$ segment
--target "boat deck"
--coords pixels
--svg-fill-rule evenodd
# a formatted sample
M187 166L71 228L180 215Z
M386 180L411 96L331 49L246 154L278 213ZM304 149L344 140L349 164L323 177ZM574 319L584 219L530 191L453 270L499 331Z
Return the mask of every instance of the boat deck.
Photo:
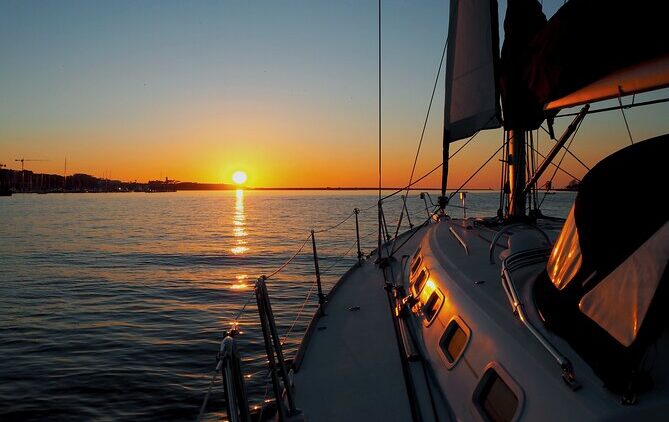
M348 273L340 280L326 307L326 316L314 320L314 328L304 341L305 355L294 378L296 404L307 420L325 421L332 420L411 420L411 410L404 379L401 361L382 272L371 257L355 270ZM402 249L414 251L421 236L415 235Z

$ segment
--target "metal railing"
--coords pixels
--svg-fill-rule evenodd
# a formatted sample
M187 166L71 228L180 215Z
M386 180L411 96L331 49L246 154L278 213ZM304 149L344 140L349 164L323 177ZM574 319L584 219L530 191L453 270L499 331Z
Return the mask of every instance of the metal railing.
M511 255L502 261L501 274L501 278L502 286L507 296L513 312L520 320L525 327L531 334L548 352L553 357L560 367L562 371L562 378L569 388L575 391L580 389L581 385L576 381L573 366L569 359L557 350L544 335L542 335L529 319L511 274L514 270L524 266L546 261L550 249L538 249L536 250L524 251Z
M383 207L383 200L365 209L354 208L352 212L336 224L319 230L312 229L297 251L285 262L269 275L258 277L252 294L232 320L233 328L222 341L215 372L200 411L199 421L202 417L219 370L223 378L223 386L226 399L226 409L229 420L245 422L250 420L249 405L244 385L244 377L241 370L240 357L234 336L238 334L238 321L250 302L255 297L268 367L269 376L266 386L266 400L269 384L271 384L279 420L285 420L300 414L295 404L289 372L282 347L295 326L315 286L318 295L317 314L323 316L326 310L328 295L324 292L322 284L322 275L328 272L355 248L357 253L357 262L359 266L365 259L361 242L359 214L377 207L379 228L379 247L368 256L376 253L387 258L395 253L394 247L399 233L405 214L410 230L415 229L410 216L416 217L422 210L415 210L412 215L406 203L406 197L400 196L386 202L402 199L400 215L396 232L394 236L389 232ZM281 272L300 254L311 239L312 252L315 278L295 319L281 341L278 332L267 287L267 282ZM351 217L355 217L355 241L346 252L325 269L321 271L316 235L322 233L341 228ZM428 222L435 213L428 212ZM261 412L265 410L265 406L261 406ZM368 237L370 232L362 237ZM263 404L269 402L263 399Z
M295 404L282 349L282 344L279 337L265 281L265 277L260 277L257 281L255 287L255 293L262 330L264 343L267 356L268 364L272 385L276 399L277 413L279 421L285 421L287 416L294 416L298 414ZM281 399L285 392L286 402ZM283 388L279 381L280 375Z

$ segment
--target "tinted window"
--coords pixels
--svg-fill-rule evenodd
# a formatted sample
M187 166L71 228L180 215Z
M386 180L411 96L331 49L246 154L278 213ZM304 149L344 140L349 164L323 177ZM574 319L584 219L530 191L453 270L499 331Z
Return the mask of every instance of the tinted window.
M445 333L441 342L441 349L448 361L452 363L456 361L462 352L467 342L467 334L454 319L449 325Z
M511 421L516 412L518 405L518 399L511 389L492 368L485 377L485 383L479 396L479 406L490 420L494 422L502 422Z
M420 255L418 255L414 260L411 266L411 274L414 275L417 270L422 262L422 259Z
M423 268L417 277L414 283L414 291L416 295L420 293L420 292L424 286L428 278L428 275L426 270L424 269Z
M437 313L440 307L442 300L438 294L436 290L432 292L432 293L426 302L423 307L423 313L427 321L431 321Z

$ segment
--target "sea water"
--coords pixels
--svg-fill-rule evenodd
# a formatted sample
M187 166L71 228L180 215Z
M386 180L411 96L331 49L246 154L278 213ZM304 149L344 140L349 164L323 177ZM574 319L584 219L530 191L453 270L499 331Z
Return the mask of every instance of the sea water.
M303 247L292 262L267 282L280 336L285 337L284 352L292 358L318 302L313 290L315 278L310 230L314 229L324 291L328 290L357 259L354 208L360 208L359 221L362 252L368 254L377 243L377 193L341 191L236 191L212 192L59 194L19 194L0 200L0 420L80 420L85 419L194 420L210 383L222 335L236 319L242 332L238 339L252 407L263 402L267 385L264 353L252 285L259 276L271 274ZM500 201L496 192L469 192L465 199L468 216L495 216ZM561 192L547 196L542 208L545 215L566 217L575 194ZM424 201L413 191L406 202L412 224L420 224L429 216ZM395 232L402 205L398 195L383 203L390 232ZM214 383L207 415L212 418L224 416L221 381ZM454 217L462 217L462 208L448 208ZM408 230L408 220L404 215L400 231ZM318 231L334 226L349 217L344 223L328 231Z

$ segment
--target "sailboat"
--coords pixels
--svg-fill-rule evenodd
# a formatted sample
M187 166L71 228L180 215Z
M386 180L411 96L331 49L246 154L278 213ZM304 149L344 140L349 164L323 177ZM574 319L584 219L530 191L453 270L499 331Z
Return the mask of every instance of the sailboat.
M665 26L668 6L663 2L570 0L547 21L537 0L509 0L504 21L505 36L500 55L496 0L451 0L447 56L442 182L438 207L427 222L389 240L379 201L379 248L349 270L320 304L294 360L286 362L277 337L265 284L260 279L256 291L276 404L275 418L282 420L394 420L405 421L474 420L483 421L664 419L669 408L669 266L669 205L657 196L668 182L664 163L669 155L669 134L634 143L601 160L581 181L574 205L565 220L543 216L532 199L538 180L598 102L669 86L669 47ZM501 128L505 132L501 207L491 218L455 218L449 215L448 171L450 145L484 130ZM530 166L532 132L545 123L552 133L552 123L562 109L583 106L541 164ZM224 370L230 420L249 420L238 361ZM643 215L628 216L621 205L621 196L632 194L643 201ZM228 344L221 352L232 363L238 352Z

